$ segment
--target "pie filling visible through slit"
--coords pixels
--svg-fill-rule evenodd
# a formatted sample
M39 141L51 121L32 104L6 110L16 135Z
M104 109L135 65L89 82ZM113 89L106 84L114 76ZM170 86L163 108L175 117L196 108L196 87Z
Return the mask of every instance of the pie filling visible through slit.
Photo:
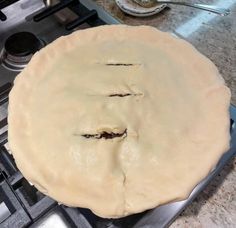
M9 128L9 144L18 167L26 179L46 194L65 205L88 208L101 217L116 218L150 209L162 204L187 198L195 186L212 171L222 155L229 147L229 116L230 92L213 63L187 42L148 26L140 26L110 25L77 31L67 36L59 38L35 54L26 68L17 76L9 98L9 114L8 118Z

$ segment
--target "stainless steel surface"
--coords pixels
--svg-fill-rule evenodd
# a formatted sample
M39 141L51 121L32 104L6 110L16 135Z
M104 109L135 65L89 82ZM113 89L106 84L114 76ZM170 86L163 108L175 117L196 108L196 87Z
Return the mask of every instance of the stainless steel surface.
M101 19L108 24L119 24L122 22L118 19L114 18L111 14L107 12L102 8L96 4L93 0L76 0L90 10L96 10L100 19ZM74 15L76 14L69 9L68 8L65 14L61 14L61 18L58 18L62 21L64 20L69 21L73 20L75 17ZM43 0L46 6L52 6L61 1L59 0ZM61 10L62 13L65 10ZM58 16L59 14L61 12L58 12Z
M41 219L32 225L31 228L70 228L72 227L63 217L60 211L56 211L58 212L50 212L45 216ZM92 228L92 227L81 213L80 215L79 213L78 218L79 224L76 224L76 227L81 228Z
M98 16L101 18L105 19L105 21L109 24L120 24L121 22L116 19L110 15L110 14L103 10L91 0L81 0L78 2L80 2L90 10L95 10L98 12ZM64 9L59 12L55 14L55 16L59 21L60 22L64 24L75 19L77 17L76 14L69 9L67 8L68 9ZM46 6L52 6L60 2L60 0L43 0Z
M94 3L94 1L90 0L80 0L80 2L90 10L96 10L98 14L98 16L102 19L108 24L119 24L122 22L120 21L118 20L120 19L117 19L111 16L111 14L110 14L101 8L101 7Z
M77 15L71 10L67 8L64 9L58 12L54 15L59 21L60 23L65 24L71 21L76 19L77 17ZM46 6L52 6L60 2L60 0L44 0Z
M179 1L163 0L132 0L135 2L140 5L144 7L151 7L159 3L163 3L172 4L188 6L190 7L199 9L204 10L218 14L222 16L225 16L229 14L231 10L223 8L216 7L218 6L204 4L192 3L183 1Z
M33 55L30 55L23 57L18 58L7 53L4 47L0 53L0 62L1 66L2 66L8 70L13 71L20 72L28 63Z
M70 228L69 224L64 220L63 219L60 215L59 213L50 213L50 214L46 216L38 222L31 227L34 228L53 228L51 227L60 228Z
M8 208L4 202L1 202L0 205L0 223L10 216L11 214L11 213Z

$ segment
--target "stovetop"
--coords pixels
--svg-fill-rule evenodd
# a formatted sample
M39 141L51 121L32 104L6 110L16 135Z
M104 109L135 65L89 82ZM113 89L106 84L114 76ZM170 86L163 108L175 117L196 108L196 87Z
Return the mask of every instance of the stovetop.
M232 105L230 110L231 114L231 148L220 160L215 170L206 177L193 191L189 198L183 201L167 204L145 212L119 219L103 219L93 214L90 210L82 208L73 208L58 204L57 202L40 192L25 179L17 168L8 146L7 139L7 116L8 94L11 89L13 81L19 72L6 69L0 63L0 227L14 228L29 227L60 228L69 227L89 228L93 227L104 228L128 228L130 227L139 228L143 227L148 228L168 227L181 212L207 185L221 170L224 166L234 155L236 151L236 131L233 124L236 120L236 110ZM8 18L4 21L0 21L0 50L2 50L8 37L16 33L24 31L33 33L37 37L46 45L61 36L66 35L76 30L106 24L116 24L120 22L100 8L91 0L72 0L59 1L60 3L52 7L46 8L43 0L34 0L0 1L0 10L2 2L14 3L1 10L3 14ZM66 6L71 10L79 17L68 23L60 23L54 14L57 10Z
M7 17L7 21L0 21L0 51L3 49L6 39L11 35L15 33L25 31L30 32L36 35L36 36L47 44L51 42L57 38L61 36L69 34L75 30L87 28L92 26L96 26L104 24L116 24L120 22L111 16L106 12L99 7L91 0L76 0L72 1L70 0L60 1L66 3L71 2L73 3L68 6L80 16L78 16L81 20L85 19L84 23L71 29L67 30L65 25L58 22L57 18L51 15L37 22L36 23L34 17L38 18L37 15L40 17L39 13L46 9L45 5L43 0L19 0L11 5L1 10ZM8 82L12 82L16 75L20 72L15 72L7 70L0 63L0 86ZM92 20L84 18L93 10L97 12L98 16L91 19Z

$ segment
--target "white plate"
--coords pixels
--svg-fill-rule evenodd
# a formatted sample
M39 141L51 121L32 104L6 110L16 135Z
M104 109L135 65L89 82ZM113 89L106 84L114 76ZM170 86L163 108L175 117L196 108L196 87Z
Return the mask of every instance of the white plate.
M167 5L168 4L159 4L153 7L147 8L141 6L131 0L115 0L116 2L116 3L121 10L127 14L138 17L145 17L154 15L158 13L164 9Z

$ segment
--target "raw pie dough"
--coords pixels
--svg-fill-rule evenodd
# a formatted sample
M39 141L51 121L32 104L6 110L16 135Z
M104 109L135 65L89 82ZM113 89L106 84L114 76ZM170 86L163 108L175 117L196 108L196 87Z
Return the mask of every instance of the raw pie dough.
M215 166L220 157L229 147L229 116L230 92L213 63L202 55L187 42L147 26L134 27L122 25L112 25L82 30L58 39L37 53L23 72L16 78L14 86L10 94L9 113L9 143L17 165L25 177L41 191L60 202L72 206L89 208L96 214L102 217L120 217L150 209L162 204L187 198L192 190Z

